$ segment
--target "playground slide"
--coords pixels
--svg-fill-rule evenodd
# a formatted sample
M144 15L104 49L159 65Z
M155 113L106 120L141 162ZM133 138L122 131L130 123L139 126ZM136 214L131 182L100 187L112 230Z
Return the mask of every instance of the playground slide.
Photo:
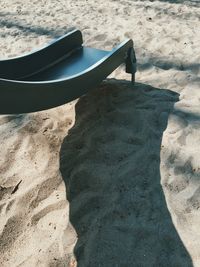
M126 63L126 72L132 74L133 83L136 70L136 60L133 45L133 41L129 39L121 43L111 51L100 50L83 46L82 33L78 30L74 30L41 49L27 55L0 61L0 114L5 114L24 113L37 111L59 106L75 99L86 93L91 88L95 87L120 65Z

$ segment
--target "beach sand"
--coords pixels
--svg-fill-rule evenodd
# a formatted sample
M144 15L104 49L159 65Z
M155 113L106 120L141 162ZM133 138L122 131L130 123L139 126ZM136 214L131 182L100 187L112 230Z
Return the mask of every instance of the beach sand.
M17 56L43 46L51 40L65 33L73 27L82 30L85 45L108 50L127 38L133 38L138 62L138 70L134 89L130 82L130 75L126 74L123 67L118 68L108 79L81 98L57 108L29 114L0 115L0 141L1 145L0 168L0 267L65 267L124 267L128 266L145 267L200 267L200 156L200 31L200 1L150 1L116 0L108 1L36 0L32 1L12 0L1 0L0 19L0 59Z

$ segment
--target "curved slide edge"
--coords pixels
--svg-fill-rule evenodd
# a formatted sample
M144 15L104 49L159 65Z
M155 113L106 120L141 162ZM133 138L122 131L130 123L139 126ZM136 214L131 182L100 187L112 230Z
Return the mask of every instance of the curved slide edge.
M83 43L82 34L79 30L74 30L69 32L63 36L52 41L45 46L29 53L28 54L4 60L0 60L0 78L3 79L19 80L29 75L40 71L44 69L56 61L57 61L68 54L76 50L81 48Z

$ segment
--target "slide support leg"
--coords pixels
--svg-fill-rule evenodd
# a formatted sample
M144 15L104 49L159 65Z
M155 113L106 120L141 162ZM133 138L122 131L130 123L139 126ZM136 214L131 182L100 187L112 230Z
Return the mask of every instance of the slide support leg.
M132 80L131 80L134 85L135 82L135 74L137 69L136 66L136 59L135 52L133 47L132 47L127 51L126 64L126 72L131 74L132 76Z

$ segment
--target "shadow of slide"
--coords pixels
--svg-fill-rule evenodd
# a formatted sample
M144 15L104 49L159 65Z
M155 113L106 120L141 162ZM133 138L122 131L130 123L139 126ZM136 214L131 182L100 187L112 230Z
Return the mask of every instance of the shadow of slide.
M130 83L123 80L119 81L112 79L102 84L101 88L95 90L80 99L76 105L76 117L75 124L63 141L60 152L60 170L66 186L67 198L70 203L70 220L77 233L78 239L74 251L79 267L118 267L128 267L132 266L141 267L145 266L166 267L193 267L192 261L173 224L165 199L160 182L160 152L163 133L167 126L168 116L173 110L174 103L180 99L178 94L168 90L155 88L138 82L133 89Z

